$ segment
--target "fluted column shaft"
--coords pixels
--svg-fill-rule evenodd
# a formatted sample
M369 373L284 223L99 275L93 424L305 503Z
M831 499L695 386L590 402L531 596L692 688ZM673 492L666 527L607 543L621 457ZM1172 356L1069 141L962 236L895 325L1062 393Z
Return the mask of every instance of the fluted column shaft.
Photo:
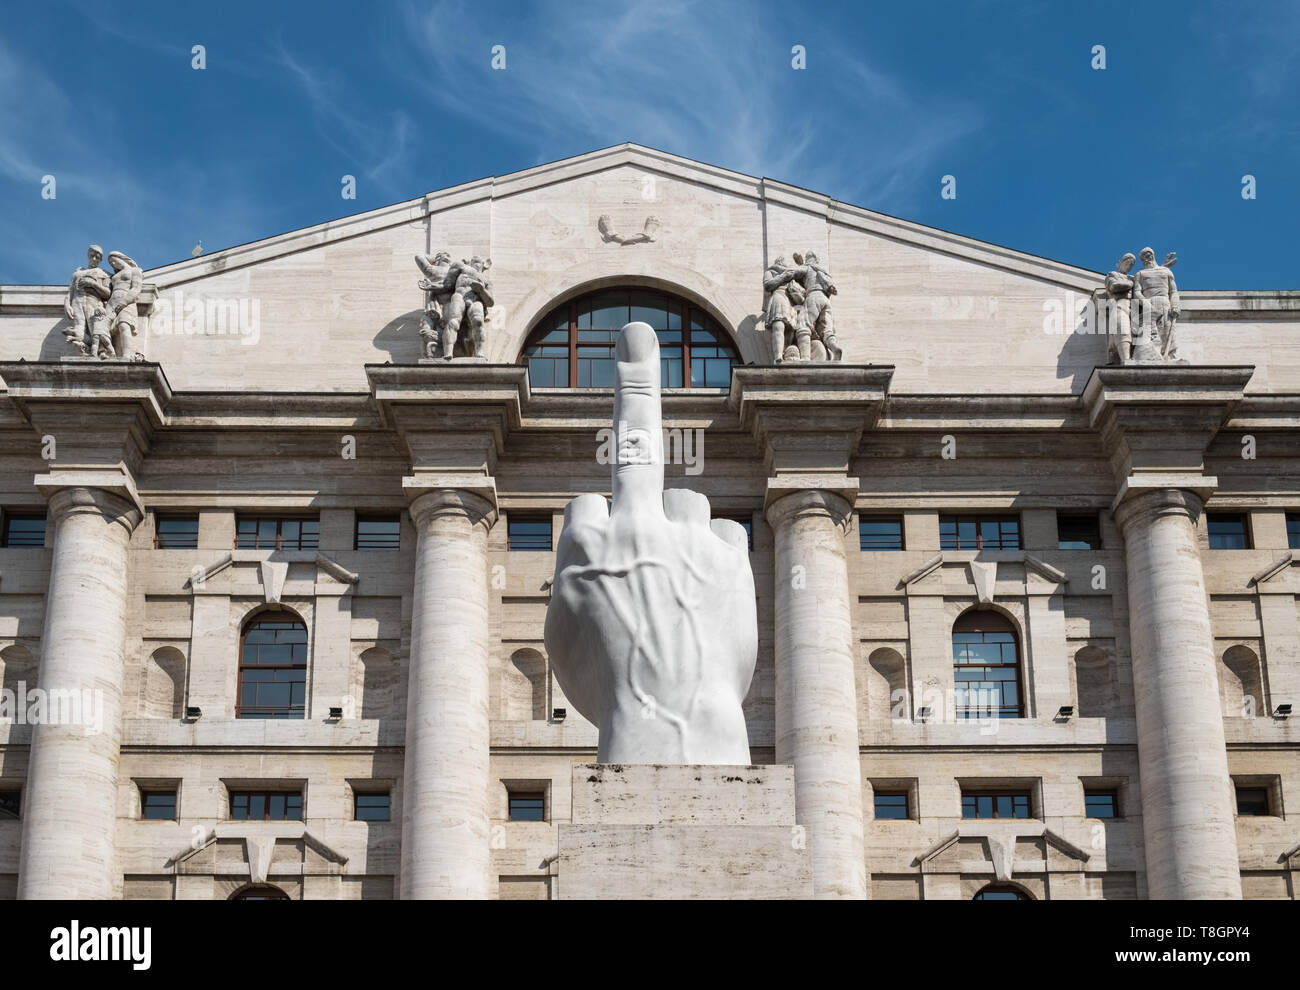
M416 497L410 510L418 531L413 602L404 777L401 894L403 898L487 898L490 888L490 851L487 801L489 773L489 631L486 535L496 515L492 502L468 491L441 488Z
M845 525L852 508L846 500L826 490L808 489L781 496L768 505L767 516L775 532L775 606L776 760L795 766L796 820L806 828L813 868L814 895L819 898L863 898L867 897L857 713L848 575L844 549Z
M101 899L113 896L115 876L115 837L126 621L128 540L142 515L129 501L109 492L89 487L71 487L58 490L49 499L48 517L53 551L42 637L38 687L45 702L45 717L34 726L24 802L18 897L25 899Z
M1194 526L1203 506L1199 497L1188 489L1154 489L1130 497L1117 508L1116 517L1125 538L1132 660L1145 852L1149 896L1154 899L1241 898L1241 889L1234 812L1205 584Z

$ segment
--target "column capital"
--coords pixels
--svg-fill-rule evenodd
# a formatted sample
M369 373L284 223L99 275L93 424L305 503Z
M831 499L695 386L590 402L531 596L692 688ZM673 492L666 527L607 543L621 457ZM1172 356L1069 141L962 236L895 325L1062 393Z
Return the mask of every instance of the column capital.
M1193 489L1180 487L1150 487L1143 489L1128 489L1122 493L1123 499L1117 499L1114 509L1115 519L1122 531L1127 533L1129 527L1140 521L1151 521L1163 515L1179 515L1193 524L1198 520L1204 504L1204 497Z
M498 516L494 483L492 479L486 479L490 486L491 497L485 497L484 488L475 489L452 485L434 485L427 483L427 479L403 478L404 488L410 500L409 511L417 526L422 529L435 519L456 516L465 518L471 526L483 525L485 531L491 528ZM420 485L407 485L413 481L419 481Z
M117 471L100 469L66 469L35 476L33 484L47 501L49 514L54 521L78 511L97 511L108 521L121 523L129 535L144 517L145 509L129 472L123 467Z
M827 518L842 532L846 532L853 510L853 501L857 491L857 479L844 478L845 486L839 489L786 484L787 479L769 479L765 509L765 515L772 528L777 529L798 518L813 516Z

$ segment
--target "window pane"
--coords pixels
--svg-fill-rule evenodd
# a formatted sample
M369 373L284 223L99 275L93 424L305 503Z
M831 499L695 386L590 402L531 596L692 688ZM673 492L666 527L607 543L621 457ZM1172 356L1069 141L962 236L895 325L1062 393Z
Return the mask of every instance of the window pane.
M3 546L17 548L21 547L38 548L45 546L46 519L44 515L26 514L28 515L11 514L5 516L3 538Z
M260 548L275 548L278 522L273 519L258 520L257 527L257 541L256 545Z
M1236 787L1237 811L1238 816L1265 816L1269 815L1267 789Z
M552 517L534 517L522 516L518 517L511 515L508 519L508 549L522 551L550 551L552 547Z
M198 516L161 516L156 519L155 531L156 535L155 544L158 549L197 549L198 523Z
M1207 520L1210 549L1249 549L1245 517L1241 515L1208 515Z
M903 549L902 521L898 519L885 519L862 517L859 523L860 549L864 551L873 550L895 551Z
M1115 798L1113 793L1103 792L1085 792L1085 810L1087 818L1115 818Z
M20 789L9 788L11 789L0 790L0 820L19 818L21 793Z
M355 799L355 819L361 821L389 821L391 816L390 797L388 793L375 793L369 794L357 793Z
M1099 520L1096 515L1086 516L1057 516L1058 539L1058 550L1094 550L1100 548Z
M357 518L355 547L359 550L398 550L400 542L400 518L396 516L385 517Z
M544 821L544 794L535 793L510 793L509 798L509 807L508 812L510 821Z
M887 794L876 793L875 798L875 819L888 819L903 820L908 818L907 799L907 794Z
M592 303L591 327L595 329L620 330L629 320L628 294L625 292L601 293Z

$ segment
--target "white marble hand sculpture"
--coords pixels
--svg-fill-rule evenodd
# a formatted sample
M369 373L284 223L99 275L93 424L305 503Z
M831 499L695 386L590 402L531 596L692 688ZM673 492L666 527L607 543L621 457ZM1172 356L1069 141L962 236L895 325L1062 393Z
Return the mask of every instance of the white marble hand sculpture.
M711 520L708 498L690 490L663 490L663 444L660 395L660 353L656 334L646 323L625 325L617 341L614 428L617 450L612 469L612 507L602 495L585 494L569 502L557 551L556 571L545 626L545 642L559 686L576 709L599 728L599 763L749 764L750 756L742 704L754 672L757 648L755 591L744 528L732 520Z

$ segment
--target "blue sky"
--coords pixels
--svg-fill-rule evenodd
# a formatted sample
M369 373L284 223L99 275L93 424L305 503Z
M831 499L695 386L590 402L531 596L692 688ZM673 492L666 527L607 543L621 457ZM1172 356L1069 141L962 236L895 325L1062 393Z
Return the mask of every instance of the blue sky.
M0 283L62 283L83 260L87 242L125 250L146 269L181 260L200 239L207 253L485 176L502 174L629 140L732 169L791 182L861 206L1089 268L1107 270L1125 250L1178 251L1180 288L1300 288L1294 233L1300 229L1300 4L1293 2L907 2L497 2L104 2L11 4L0 24ZM343 174L357 176L356 200L339 197ZM957 177L955 201L939 196L945 174ZM506 69L491 69L492 46L505 45ZM793 70L791 48L805 45L807 68ZM1245 174L1256 176L1257 199L1241 198ZM195 44L206 46L206 69L190 67ZM1096 44L1106 46L1106 69L1091 68ZM56 199L41 198L45 175L56 177Z

